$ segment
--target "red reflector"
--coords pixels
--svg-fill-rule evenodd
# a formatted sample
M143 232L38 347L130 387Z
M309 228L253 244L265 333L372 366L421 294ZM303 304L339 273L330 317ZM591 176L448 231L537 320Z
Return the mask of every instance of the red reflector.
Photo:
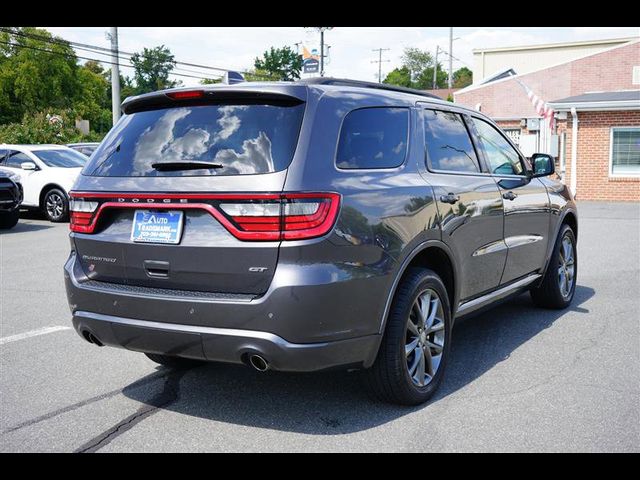
M204 96L204 90L190 90L188 91L182 91L172 92L165 94L170 98L176 100L180 100L200 98Z
M75 212L71 211L70 214L70 230L75 232L86 233L90 233L93 231L93 227L91 225L93 217L93 212Z

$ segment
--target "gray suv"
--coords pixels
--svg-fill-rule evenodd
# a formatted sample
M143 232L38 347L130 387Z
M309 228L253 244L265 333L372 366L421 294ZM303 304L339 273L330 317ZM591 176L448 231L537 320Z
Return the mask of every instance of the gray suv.
M497 126L484 115L417 91L356 81L323 78L290 83L252 83L161 91L125 99L122 117L93 154L71 192L71 254L63 269L75 330L89 342L140 351L159 364L176 367L199 361L243 363L258 370L313 371L334 368L361 370L366 384L383 400L407 405L425 402L441 383L450 351L453 321L527 290L538 306L563 309L571 303L576 284L577 209L568 189L554 177L554 158L540 153L527 160Z

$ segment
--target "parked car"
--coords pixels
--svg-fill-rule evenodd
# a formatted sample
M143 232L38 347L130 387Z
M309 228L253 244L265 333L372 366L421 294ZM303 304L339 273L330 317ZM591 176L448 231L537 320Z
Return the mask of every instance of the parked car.
M23 188L24 196L23 207L41 210L51 222L59 222L68 220L69 204L68 193L88 158L84 155L65 146L55 145L20 145L0 144L0 171L5 171L17 176Z
M99 146L99 142L86 142L84 143L73 143L67 144L67 148L68 147L81 153L89 157L90 157L97 148Z
M22 188L16 175L0 171L0 229L11 229L19 222L19 210L22 200Z
M411 89L327 78L289 83L253 83L160 91L131 98L122 103L124 115L91 158L71 193L71 253L63 269L75 330L90 343L138 350L162 365L177 366L203 360L242 363L259 370L314 371L331 368L360 369L370 388L384 401L416 405L427 400L441 383L450 352L453 322L529 289L534 303L547 308L567 308L576 289L577 208L568 189L555 178L552 157L537 153L530 164L494 122L480 113Z

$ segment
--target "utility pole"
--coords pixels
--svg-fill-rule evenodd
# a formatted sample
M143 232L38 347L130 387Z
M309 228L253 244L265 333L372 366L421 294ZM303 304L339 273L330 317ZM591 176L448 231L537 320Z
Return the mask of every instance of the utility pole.
M111 31L107 35L111 42L112 62L111 74L112 94L112 115L114 126L120 117L120 87L118 55L118 36L117 27L111 27Z
M448 84L448 88L451 89L453 81L452 76L452 65L453 59L452 55L453 41L453 27L450 27L449 32L449 50L448 54L449 58L449 67Z
M435 90L437 87L437 79L438 59L438 55L440 50L441 50L439 46L437 46L436 51L434 67L433 74L433 89Z
M377 49L373 49L372 51L376 52L376 50L379 54L379 58L376 62L376 60L371 61L371 63L378 63L378 82L382 84L381 77L381 64L384 62L390 62L390 60L382 60L382 52L384 51L388 51L391 49L387 48L379 48Z
M320 53L320 76L323 77L324 75L324 31L323 27L320 27L321 52Z
M330 30L334 28L332 27L311 27L313 28L320 33L320 77L324 76L324 57L325 59L324 49L325 45L324 44L324 34L325 30Z

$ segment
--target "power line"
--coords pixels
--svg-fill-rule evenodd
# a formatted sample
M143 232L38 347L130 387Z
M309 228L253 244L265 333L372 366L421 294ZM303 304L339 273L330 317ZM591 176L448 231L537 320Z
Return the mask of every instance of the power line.
M89 60L103 63L111 65L115 65L115 62L108 61L106 60L69 54L61 52L57 52L50 50L43 49L31 46L12 43L0 41L0 44L4 44L10 46L20 48L24 48L28 49L65 57L71 59L75 58L78 59ZM199 79L217 80L217 78L213 78L204 76L197 76L178 73L170 73L172 75L190 78ZM128 64L123 66L135 68L133 64Z
M44 42L74 46L72 47L82 49L98 50L91 53L99 53L98 51L106 52L111 57L111 49L99 46L83 43L70 41L62 39L51 38L41 35L16 31L5 27L0 27L0 31L28 38L36 39ZM275 78L274 75L256 73L239 70L234 70L180 61L174 60L175 64L225 72L238 71L241 73L253 75L266 78ZM135 53L119 50L119 53L130 56L135 55Z

